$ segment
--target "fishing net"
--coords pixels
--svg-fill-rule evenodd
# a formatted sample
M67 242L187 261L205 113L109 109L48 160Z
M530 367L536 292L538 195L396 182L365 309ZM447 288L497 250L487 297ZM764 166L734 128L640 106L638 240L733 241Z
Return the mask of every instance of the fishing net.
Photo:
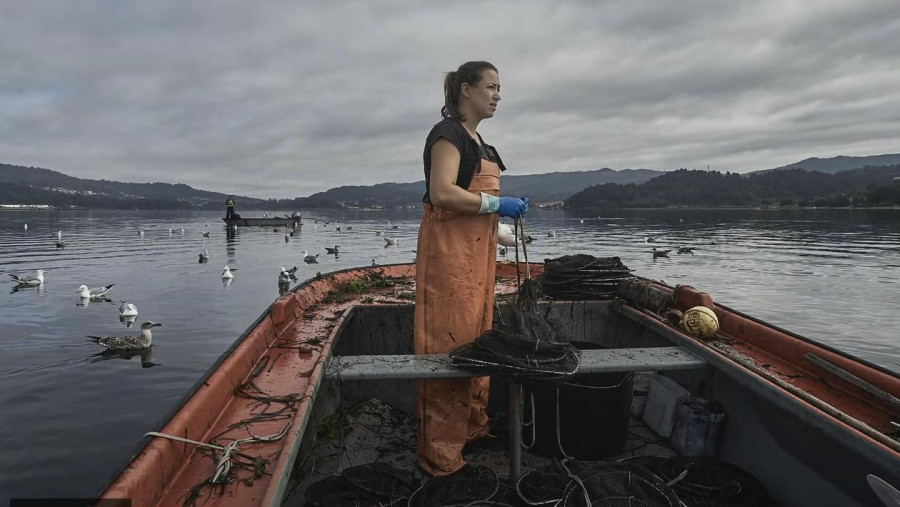
M305 492L306 507L361 507L405 504L407 499L418 486L418 482L408 473L401 471L386 463L373 463L346 468L340 476L330 476L310 485Z
M459 507L473 505L491 505L490 501L499 492L499 481L495 473L488 467L467 465L450 475L431 478L412 494L408 502L409 507Z
M764 507L772 504L771 500L763 484L753 475L739 467L714 458L699 458L678 457L665 460L657 466L660 474L668 481L686 507Z
M516 485L516 490L519 497L525 504L532 506L545 506L554 505L562 499L563 493L572 476L585 471L586 465L576 460L568 460L564 461L554 460L552 464L532 470L521 477Z
M599 258L584 254L562 256L554 259L545 259L545 265L543 277L543 295L552 299L579 300L595 300L610 299L616 297L619 285L622 280L632 277L630 269L622 263L619 257L611 257Z
M580 353L570 342L570 336L565 327L539 312L540 282L531 276L526 253L525 261L526 279L520 283L517 291L507 304L496 311L496 324L494 328L485 332L474 341L455 350L448 355L453 365L487 374L505 374L516 377L535 378L550 378L570 375L577 371ZM521 223L517 219L515 236L519 237L518 230ZM516 252L517 270L519 265L517 242Z
M393 503L408 498L418 486L418 482L411 474L399 470L387 463L371 463L347 468L341 474L345 481L359 491L375 497Z
M375 499L361 492L353 490L351 485L341 476L331 476L312 484L308 487L304 496L306 507L377 507L381 504Z
M640 465L624 462L599 462L591 465L588 469L573 477L566 486L561 499L556 505L560 507L586 507L590 506L615 507L677 507L681 505L675 492L655 474Z

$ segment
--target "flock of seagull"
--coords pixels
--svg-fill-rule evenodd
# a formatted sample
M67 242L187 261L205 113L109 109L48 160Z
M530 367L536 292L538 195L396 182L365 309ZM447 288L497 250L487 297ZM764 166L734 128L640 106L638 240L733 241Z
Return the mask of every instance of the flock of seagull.
M152 328L162 325L149 320L141 324L141 334L137 336L88 336L91 340L111 351L133 352L149 349L152 344ZM79 286L76 292L81 299L81 306L86 306L92 301L110 301L107 295L115 284L110 284L105 286L90 288L86 285ZM500 222L498 229L498 253L506 258L507 248L516 245L515 233L509 225ZM46 270L37 269L34 276L9 274L17 288L40 286L44 283ZM138 315L137 306L123 300L118 310L120 320L130 327ZM297 265L289 269L281 266L278 278L279 288L286 288L292 281L296 281ZM221 278L226 286L233 280L236 269L225 265L221 274ZM301 257L305 264L317 264L320 254L312 254L303 249ZM385 236L385 231L379 230L374 233L384 238L386 247L399 245L399 239ZM654 259L668 256L672 249L660 249L653 247L650 251ZM55 247L64 249L67 245L62 236L62 231L57 231ZM326 254L339 256L341 246L325 247ZM693 254L693 247L675 247L677 254ZM205 249L199 255L199 263L209 262L209 251ZM313 220L313 228L327 227L330 222ZM335 226L336 231L353 231L353 226ZM521 240L525 243L530 243L534 240L532 236L521 234ZM293 229L285 235L285 242L290 242L295 233ZM168 230L170 236L176 233L184 234L184 228ZM389 220L387 230L397 230L399 226L392 224ZM645 243L655 243L657 237L646 237ZM211 237L206 223L207 229L200 234L205 238ZM556 237L556 231L551 230L547 232L547 237ZM139 229L138 233L142 238L145 233L143 229ZM371 265L376 265L374 257ZM26 223L24 229L29 230Z

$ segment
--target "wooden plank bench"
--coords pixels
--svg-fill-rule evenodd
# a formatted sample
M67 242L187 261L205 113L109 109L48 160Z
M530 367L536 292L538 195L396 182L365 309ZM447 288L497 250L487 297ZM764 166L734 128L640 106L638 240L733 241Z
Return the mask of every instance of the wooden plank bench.
M433 378L456 378L478 376L483 374L453 366L446 354L430 354L426 355L377 355L333 356L325 373L328 379L338 377L342 380L428 379ZM701 368L706 365L705 361L679 347L654 347L650 348L596 349L582 351L577 374L634 371L657 371Z
M333 356L326 368L326 379L343 381L454 378L480 376L484 374L453 366L445 353L424 355L377 355ZM665 371L704 368L708 363L680 347L651 347L645 348L602 349L582 350L577 374L583 374L635 371ZM516 481L521 475L521 420L521 384L516 378L510 378L510 479Z

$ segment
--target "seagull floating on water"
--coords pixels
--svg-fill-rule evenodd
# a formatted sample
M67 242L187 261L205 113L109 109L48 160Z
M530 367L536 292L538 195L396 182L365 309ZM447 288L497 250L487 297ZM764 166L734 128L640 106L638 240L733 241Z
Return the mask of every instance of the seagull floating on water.
M552 230L548 232L548 237L556 237L556 231L554 230Z
M136 305L129 303L125 301L121 301L121 305L119 308L119 315L123 317L134 317L138 315L138 311Z
M689 253L693 255L694 253L692 249L692 247L677 247L677 251L676 249L677 254L685 254Z
M81 298L90 299L105 299L105 296L109 291L115 284L111 284L103 287L93 288L89 289L86 285L81 285L76 292L78 293Z
M224 279L228 278L229 279L234 277L233 273L232 273L230 268L226 265L223 270L221 277Z
M290 237L289 234L285 234L284 239L285 243L288 243L290 241Z
M386 246L396 245L397 244L399 240L397 239L393 239L385 237L384 239L386 243L385 247Z
M207 250L205 249L204 251L199 254L199 263L204 263L208 262L209 258L209 255Z
M152 333L151 331L153 327L161 326L161 324L148 321L141 325L141 336L108 336L104 337L87 335L93 341L110 350L132 350L145 349L150 347L152 343Z
M657 258L661 257L665 257L667 258L669 253L671 252L671 249L663 250L658 250L654 246L651 250L654 259Z
M377 236L381 236L383 235L383 231L376 231L375 234Z
M24 226L23 226L25 231L29 230L28 229L28 224L26 223L25 222Z
M206 231L202 233L202 236L205 237L210 237L210 235L209 231Z
M37 276L20 276L11 274L9 275L16 284L22 286L37 286L43 284L44 280L44 270L39 269L35 272Z
M334 248L325 247L326 250L328 254L332 254L337 255L339 254L339 246L335 244Z
M320 254L316 254L315 256L311 255L309 255L307 250L303 250L302 254L304 262L309 263L318 263L317 258Z

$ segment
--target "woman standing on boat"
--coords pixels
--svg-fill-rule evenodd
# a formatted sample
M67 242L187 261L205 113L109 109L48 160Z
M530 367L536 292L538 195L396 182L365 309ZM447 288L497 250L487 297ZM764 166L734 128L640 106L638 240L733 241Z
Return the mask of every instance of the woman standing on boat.
M414 345L416 354L446 353L472 341L492 327L498 216L514 217L527 212L527 198L499 197L500 172L506 169L496 150L482 139L476 130L480 122L493 116L500 99L500 82L496 67L484 60L466 63L446 75L444 82L445 103L441 111L443 120L434 126L426 139L424 154L426 193L423 199L423 216L418 235ZM424 379L418 385L418 462L427 474L437 476L451 474L466 465L461 456L463 445L488 434L487 402L489 378Z

